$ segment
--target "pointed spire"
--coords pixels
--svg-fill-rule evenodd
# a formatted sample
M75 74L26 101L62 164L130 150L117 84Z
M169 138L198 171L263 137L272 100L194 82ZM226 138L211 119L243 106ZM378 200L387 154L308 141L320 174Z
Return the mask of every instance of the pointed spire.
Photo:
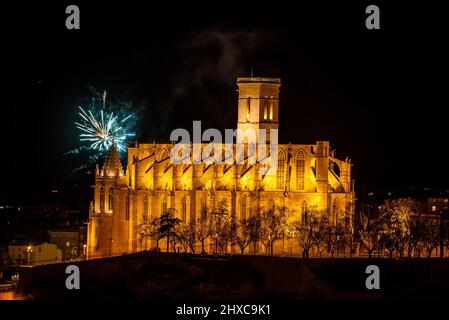
M103 169L104 174L108 177L122 176L124 175L123 170L123 169L119 156L114 143L113 143L110 148L104 162Z

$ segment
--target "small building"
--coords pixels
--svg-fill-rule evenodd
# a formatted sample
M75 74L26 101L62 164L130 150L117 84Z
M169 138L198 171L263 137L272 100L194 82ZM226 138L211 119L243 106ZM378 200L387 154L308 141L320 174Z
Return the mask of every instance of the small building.
M14 243L9 245L8 250L8 257L12 265L37 265L55 263L62 262L62 251L58 249L56 245L45 242L38 244L32 244Z
M62 254L62 261L71 261L75 259L81 258L85 256L85 252L86 238L82 231L85 231L85 227L78 229L69 229L51 230L49 231L50 243L55 245L61 250Z

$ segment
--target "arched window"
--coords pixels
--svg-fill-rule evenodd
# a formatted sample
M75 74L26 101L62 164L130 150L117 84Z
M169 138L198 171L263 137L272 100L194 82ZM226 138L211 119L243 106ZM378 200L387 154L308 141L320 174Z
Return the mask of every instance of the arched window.
M268 102L266 98L264 101L264 120L267 120L268 108Z
M143 207L143 218L145 219L149 217L148 208L148 200L149 200L148 198L149 196L145 194L144 196Z
M207 201L206 197L203 197L202 200L202 206L201 219L204 221L206 219L207 215Z
M130 197L128 194L126 197L126 206L125 211L126 219L128 222L130 215Z
M305 155L304 151L300 149L297 153L296 156L296 189L299 190L304 190L304 185L305 177L304 179L305 167Z
M273 98L271 96L270 103L270 120L273 120L273 116L274 102Z
M266 97L263 101L263 119L266 120L267 120L268 114L268 100Z
M247 99L246 117L246 121L250 121L250 117L251 111L250 109L251 105L251 100L249 96Z
M182 221L185 222L186 222L187 214L187 206L186 197L183 197L181 203L181 207Z
M277 174L276 185L277 189L284 189L285 183L285 155L281 150L278 155L278 161Z
M108 210L111 211L113 210L113 202L114 198L113 193L113 189L114 188L110 187L108 193Z
M166 213L167 209L167 199L166 195L164 195L162 200L161 209L161 214L162 214Z
M302 204L301 211L302 215L302 219L304 222L307 221L308 217L308 203L305 199Z
M332 213L334 221L334 223L336 222L338 209L338 204L337 199L334 199L332 209Z
M242 196L240 203L240 211L241 221L246 220L246 215L247 205L246 196Z
M99 186L99 190L100 206L100 211L103 212L104 210L104 201L105 203L104 194L103 187L101 186Z

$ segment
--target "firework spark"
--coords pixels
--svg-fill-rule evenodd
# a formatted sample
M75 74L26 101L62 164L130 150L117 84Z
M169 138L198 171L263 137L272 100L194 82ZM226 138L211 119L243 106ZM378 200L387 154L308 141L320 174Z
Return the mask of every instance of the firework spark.
M118 119L118 115L114 115L114 112L109 113L102 110L99 111L99 116L95 116L91 109L86 111L81 107L79 107L80 111L78 114L82 118L81 122L75 122L76 127L82 132L79 136L81 142L90 142L90 148L101 151L108 150L110 146L114 143L116 147L119 151L124 151L126 150L124 145L130 136L134 136L134 133L127 132L126 127L126 121L132 117L132 113L121 120Z
M98 92L95 88L89 87L90 94L80 99L81 100L78 108L78 119L75 123L75 126L78 131L80 145L74 149L63 154L67 156L72 155L77 155L83 163L72 172L91 168L93 164L97 163L105 155L113 143L120 155L124 160L128 143L131 137L135 137L134 130L137 124L138 115L144 110L145 105L137 106L132 101L122 100L110 100L106 101L107 95L106 91Z

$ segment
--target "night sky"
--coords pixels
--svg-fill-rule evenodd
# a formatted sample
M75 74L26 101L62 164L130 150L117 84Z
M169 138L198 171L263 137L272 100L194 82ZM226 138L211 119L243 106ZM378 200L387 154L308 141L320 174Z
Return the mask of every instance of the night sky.
M43 203L51 189L58 189L68 205L85 209L95 177L86 173L72 174L72 170L86 159L63 154L79 145L77 131L73 124L77 117L78 100L87 94L89 85L108 92L108 96L132 101L145 109L136 128L140 142L167 142L172 128L192 128L192 120L202 120L203 128L235 128L237 119L236 77L249 75L253 66L254 76L281 77L280 142L313 143L318 140L329 140L339 158L350 157L354 163L353 174L358 190L376 187L449 188L446 153L448 137L447 101L438 99L438 95L447 91L447 75L442 72L442 46L446 41L436 7L399 4L395 6L381 2L328 3L317 1L294 6L275 2L257 2L255 6L231 3L227 5L151 4L144 5L128 1L117 4L80 2L55 4L20 4L1 10L3 96L2 103L2 178L0 203ZM72 3L80 5L82 30L65 30L65 6ZM379 4L381 16L381 30L366 30L364 10L368 4Z

